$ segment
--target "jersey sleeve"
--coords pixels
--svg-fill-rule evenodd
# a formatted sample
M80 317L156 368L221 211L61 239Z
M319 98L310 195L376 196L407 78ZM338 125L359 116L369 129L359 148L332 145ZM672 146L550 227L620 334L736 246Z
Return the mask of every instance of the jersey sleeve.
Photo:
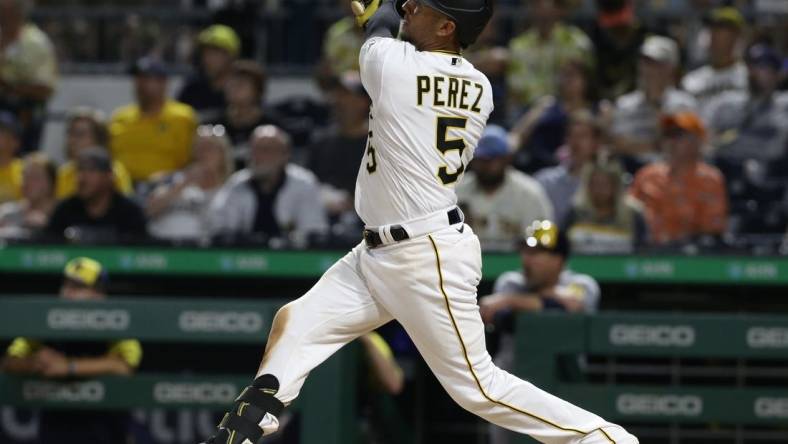
M387 61L390 57L395 56L397 50L405 52L404 42L391 38L385 37L371 37L362 46L359 56L359 63L361 80L364 87L373 102L378 100L383 82L384 70Z

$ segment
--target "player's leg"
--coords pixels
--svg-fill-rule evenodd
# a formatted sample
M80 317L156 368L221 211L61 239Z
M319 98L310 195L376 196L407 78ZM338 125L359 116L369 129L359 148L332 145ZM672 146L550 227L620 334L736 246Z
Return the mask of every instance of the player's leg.
M246 439L256 443L262 431L266 436L278 430L278 417L284 407L296 398L309 372L346 344L361 335L391 320L391 315L369 295L366 285L357 270L357 248L331 267L305 295L281 308L275 316L261 363L254 383L246 389L233 409L220 424L220 435L211 442L237 444L244 444Z
M494 366L486 348L484 330L476 301L476 288L481 276L481 258L478 241L466 225L462 233L451 228L422 239L418 239L364 253L361 259L361 269L374 295L405 328L428 364L450 396L464 408L496 424L514 431L527 434L545 443L601 443L632 444L638 440L622 428L546 392Z

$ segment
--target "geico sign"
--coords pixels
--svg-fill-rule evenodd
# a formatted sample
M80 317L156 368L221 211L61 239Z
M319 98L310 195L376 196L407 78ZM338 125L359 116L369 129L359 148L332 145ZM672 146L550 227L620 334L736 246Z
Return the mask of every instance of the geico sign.
M609 340L613 345L626 346L648 346L671 347L689 347L695 344L695 331L692 326L682 325L650 325L628 324L614 324L609 331Z
M49 328L57 330L109 330L120 331L125 330L129 327L130 321L130 314L125 310L115 309L111 310L99 309L50 309L47 314L47 324Z
M671 416L697 416L701 414L703 410L703 402L700 397L691 395L682 396L678 395L629 394L622 394L617 398L616 403L617 408L620 413L630 415L648 415Z
M788 348L788 328L770 327L752 327L747 330L747 343L750 348Z
M754 412L757 417L762 418L788 418L788 398L780 398L760 397L755 400L754 407Z
M237 397L238 391L235 385L226 383L175 383L161 382L154 385L153 392L154 399L158 402L163 403L230 403Z
M28 381L23 384L23 396L25 400L30 401L41 400L50 401L73 402L100 402L104 399L105 393L105 387L101 382L91 381L90 382L61 384L52 382L32 381Z
M252 333L261 332L263 325L263 320L260 314L255 312L213 311L183 311L179 317L179 326L181 330L188 332L201 332Z

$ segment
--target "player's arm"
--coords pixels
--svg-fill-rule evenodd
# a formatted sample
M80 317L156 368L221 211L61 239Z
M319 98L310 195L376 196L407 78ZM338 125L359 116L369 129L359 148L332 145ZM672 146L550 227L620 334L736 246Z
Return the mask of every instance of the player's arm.
M398 35L400 23L400 15L397 10L404 2L404 0L366 0L362 1L352 1L352 8L355 15L358 26L363 27L365 31L365 39L376 37L382 37L393 38Z
M404 376L402 370L396 361L390 348L383 338L378 334L373 332L360 337L360 342L363 344L369 364L374 375L386 392L393 395L399 394L402 390L404 385Z

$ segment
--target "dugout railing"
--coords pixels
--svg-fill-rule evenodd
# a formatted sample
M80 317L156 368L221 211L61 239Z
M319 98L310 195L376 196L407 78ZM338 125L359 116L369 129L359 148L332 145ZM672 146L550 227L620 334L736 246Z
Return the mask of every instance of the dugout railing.
M150 342L217 344L259 344L261 353L275 312L282 305L281 301L248 302L227 300L209 301L118 298L97 302L74 302L48 297L2 297L0 301L0 340L8 340L18 336L63 341L135 338L143 343ZM251 382L255 368L238 368L238 374L140 373L130 377L106 377L73 381L55 380L0 374L0 405L35 408L60 409L171 409L194 408L226 410L241 390ZM344 348L313 371L293 408L301 414L300 435L302 444L342 444L354 442L357 428L355 406L357 354L352 344Z
M516 373L553 393L614 421L627 424L648 424L651 430L661 425L669 433L641 438L644 442L685 443L688 435L703 438L708 442L788 442L788 316L768 316L631 313L604 313L590 316L553 314L525 315L518 318L515 356ZM681 435L681 426L692 432ZM533 442L525 437L519 443Z

